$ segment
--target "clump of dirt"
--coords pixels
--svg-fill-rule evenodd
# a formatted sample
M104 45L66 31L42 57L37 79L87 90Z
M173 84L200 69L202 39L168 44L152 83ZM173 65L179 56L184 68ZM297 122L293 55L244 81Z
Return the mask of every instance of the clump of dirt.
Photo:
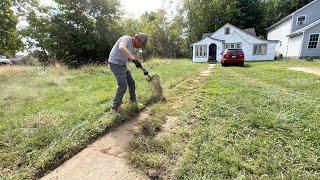
M154 75L150 76L148 80L150 84L151 84L153 89L153 93L154 101L157 102L161 101L165 101L165 98L163 94L163 88L162 88L159 75Z

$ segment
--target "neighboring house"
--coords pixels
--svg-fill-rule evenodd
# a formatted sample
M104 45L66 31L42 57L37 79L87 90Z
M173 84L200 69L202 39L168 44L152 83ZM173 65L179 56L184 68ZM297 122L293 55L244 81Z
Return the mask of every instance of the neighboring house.
M203 33L203 39L193 44L193 62L221 62L221 54L225 48L242 48L245 55L245 61L273 60L274 60L275 56L275 50L276 42L264 40L259 38L255 36L255 32L253 28L243 30L236 27L231 24L227 23L219 29L213 33Z
M268 31L268 40L277 40L279 41L276 47L276 54L279 55L281 54L285 57L293 57L300 58L311 57L315 57L320 56L320 0L315 0L282 19L267 29Z

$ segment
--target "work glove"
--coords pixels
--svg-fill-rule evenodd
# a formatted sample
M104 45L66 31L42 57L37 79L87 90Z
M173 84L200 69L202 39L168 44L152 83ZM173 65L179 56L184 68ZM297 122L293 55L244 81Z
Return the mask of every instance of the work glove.
M135 66L138 68L142 68L142 66L139 60L135 59L131 61L135 64Z
M147 70L143 68L142 67L143 73L144 75L148 76L149 74Z

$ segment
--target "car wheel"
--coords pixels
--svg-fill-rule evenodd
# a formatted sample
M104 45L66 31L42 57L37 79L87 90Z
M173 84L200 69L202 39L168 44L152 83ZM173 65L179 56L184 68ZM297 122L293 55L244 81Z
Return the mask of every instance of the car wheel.
M241 63L240 66L243 67L244 67L244 63Z

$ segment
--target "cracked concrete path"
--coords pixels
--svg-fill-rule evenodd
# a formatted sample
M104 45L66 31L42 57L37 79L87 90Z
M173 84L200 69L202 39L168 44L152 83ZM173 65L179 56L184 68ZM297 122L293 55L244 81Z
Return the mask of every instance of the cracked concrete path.
M76 155L57 168L46 176L41 179L45 180L60 179L77 180L81 179L82 180L86 179L95 180L104 180L108 179L117 180L132 180L137 179L141 180L149 178L136 170L131 169L127 163L124 157L127 146L129 142L139 130L137 123L142 120L146 119L148 117L148 113L146 111L142 111L136 118L126 122L104 136L100 138Z

